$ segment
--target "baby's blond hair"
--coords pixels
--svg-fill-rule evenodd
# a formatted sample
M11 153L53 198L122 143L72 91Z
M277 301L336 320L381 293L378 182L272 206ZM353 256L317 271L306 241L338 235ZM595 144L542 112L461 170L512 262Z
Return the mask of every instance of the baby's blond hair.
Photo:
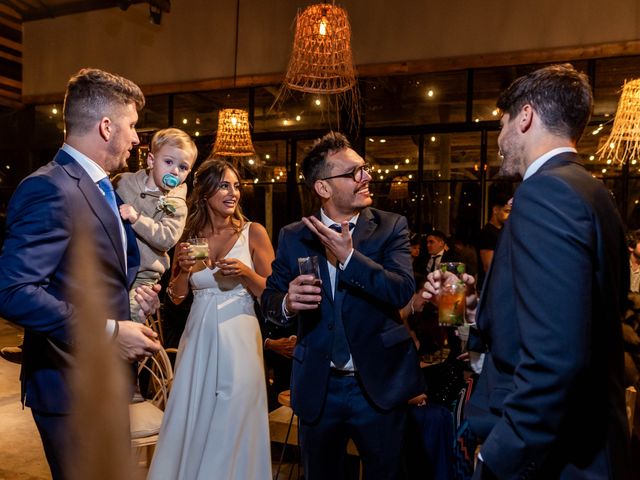
M157 131L154 135L150 143L150 152L155 155L163 146L168 145L186 151L189 155L192 167L195 162L197 155L197 147L189 135L185 132L176 128L168 128Z

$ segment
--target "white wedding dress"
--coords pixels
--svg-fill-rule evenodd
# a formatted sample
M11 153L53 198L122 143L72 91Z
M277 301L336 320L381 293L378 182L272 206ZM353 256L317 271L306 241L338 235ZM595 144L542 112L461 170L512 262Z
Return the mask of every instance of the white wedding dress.
M270 443L265 379L262 352L262 340L252 296L237 279L222 276L217 270L205 269L191 275L190 284L195 296L183 335L180 341L175 376L148 478L154 480L266 480L271 479ZM249 246L249 223L248 222L226 258L237 258L253 269Z

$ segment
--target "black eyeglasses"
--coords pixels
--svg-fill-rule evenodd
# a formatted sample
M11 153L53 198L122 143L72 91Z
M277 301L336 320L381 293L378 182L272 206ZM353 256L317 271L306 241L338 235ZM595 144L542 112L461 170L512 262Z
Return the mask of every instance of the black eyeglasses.
M359 166L348 172L341 174L327 177L319 179L321 180L326 180L338 178L351 178L358 183L362 181L364 177L365 171L368 175L371 170L371 166L365 163L365 164Z

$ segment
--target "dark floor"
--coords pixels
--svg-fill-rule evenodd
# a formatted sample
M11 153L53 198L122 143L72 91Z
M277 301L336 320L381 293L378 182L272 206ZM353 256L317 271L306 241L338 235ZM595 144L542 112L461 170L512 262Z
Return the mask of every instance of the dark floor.
M43 480L50 479L50 473L45 459L40 440L29 409L23 409L20 401L19 366L0 358L0 479L7 480ZM21 343L20 331L4 320L0 319L0 348L7 346L13 346Z
M47 480L51 478L38 433L29 409L23 409L20 400L19 366L0 358L0 480ZM0 348L21 344L20 330L0 317ZM297 478L297 460L294 447L287 452L279 475L279 479ZM281 450L278 444L273 445L273 456L275 460L273 470L275 475ZM293 465L294 471L290 477L290 470Z

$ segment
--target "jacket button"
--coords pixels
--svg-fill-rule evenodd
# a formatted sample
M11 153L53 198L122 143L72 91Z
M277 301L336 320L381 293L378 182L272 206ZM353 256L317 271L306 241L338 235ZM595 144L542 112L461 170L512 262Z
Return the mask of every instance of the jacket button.
M330 323L329 325L328 323L328 330L333 330L334 326L334 323Z

